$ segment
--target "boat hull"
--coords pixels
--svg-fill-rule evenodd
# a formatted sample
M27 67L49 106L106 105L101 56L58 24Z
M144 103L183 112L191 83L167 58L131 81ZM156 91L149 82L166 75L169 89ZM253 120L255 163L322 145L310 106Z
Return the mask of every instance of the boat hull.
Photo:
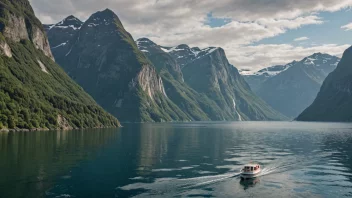
M249 179L258 177L260 174L260 172L252 173L246 173L242 172L240 176L242 179Z

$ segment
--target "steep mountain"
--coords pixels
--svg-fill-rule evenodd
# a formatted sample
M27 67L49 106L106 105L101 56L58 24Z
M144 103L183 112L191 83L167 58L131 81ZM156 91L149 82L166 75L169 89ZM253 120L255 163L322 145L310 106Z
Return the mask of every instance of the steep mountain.
M285 115L293 119L313 102L324 80L331 71L332 73L340 59L337 57L326 54L316 53L298 62L296 62L284 71L268 79L261 85L257 91L257 94L265 101L275 109Z
M186 83L195 90L200 93L206 94L210 99L214 100L223 111L223 113L230 117L237 117L241 120L274 120L283 119L280 113L276 112L262 100L253 93L248 85L235 67L228 62L224 50L220 48L207 48L198 53L196 58L182 69L184 77Z
M180 65L176 61L170 54L165 51L165 49L146 38L142 38L137 40L137 44L140 50L145 53L155 66L162 77L165 88L166 93L169 98L186 114L193 120L197 121L212 120L223 120L222 111L216 104L215 102L209 99L206 95L198 93L187 85L184 81L183 76Z
M329 74L323 83L318 94L313 103L298 116L297 120L304 121L329 121L344 122L348 122L352 121L352 66L351 68L352 60L352 47L351 47L345 51L342 58L337 67L334 71Z
M262 84L268 79L273 77L286 70L290 67L296 63L296 61L293 61L293 62L286 65L279 65L273 66L266 68L262 69L258 71L253 74L251 73L247 73L247 71L240 72L241 74L254 92L257 92Z
M208 118L215 120L275 120L285 118L270 108L267 104L253 94L248 86L235 67L229 64L224 51L220 48L211 47L203 49L195 48L191 48L185 44L174 47L165 47L157 45L148 39L143 38L136 41L139 47L148 57L161 72L161 75L165 83L166 91L172 100L179 106L193 102L194 106L191 109L196 109L204 113ZM180 93L172 97L173 93ZM182 73L179 69L182 68Z
M2 0L0 3L0 128L11 129L66 129L81 128L106 127L119 126L119 122L95 103L93 99L86 93L72 80L65 73L54 61L43 26L35 16L30 4L27 0Z
M105 109L123 121L137 122L156 121L182 121L191 119L184 113L170 100L165 92L163 81L152 64L138 48L132 37L124 28L118 17L111 10L107 9L91 16L82 25L65 45L58 46L53 52L57 61L72 78L80 85ZM56 34L54 29L48 30L49 39ZM59 42L65 42L64 38Z

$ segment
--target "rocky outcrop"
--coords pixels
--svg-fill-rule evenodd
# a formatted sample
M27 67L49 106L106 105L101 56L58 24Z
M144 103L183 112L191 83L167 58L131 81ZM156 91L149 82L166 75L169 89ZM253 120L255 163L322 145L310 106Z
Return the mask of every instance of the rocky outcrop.
M158 75L156 72L155 68L148 65L144 65L142 68L141 72L139 73L137 78L140 85L145 92L149 94L148 95L152 100L154 97L157 93L162 93L166 98L166 95L162 80Z
M31 40L34 45L37 49L42 51L45 55L54 60L54 58L50 49L50 46L45 34L42 28L38 27L36 23L31 23L30 19L25 18L25 17L14 14L11 14L10 11L7 15L7 20L2 31L3 36L7 39L14 42L18 42L22 40Z
M35 26L32 31L33 31L33 33L31 37L33 43L36 48L37 49L41 50L44 54L53 60L54 60L54 58L52 54L48 40L46 37L45 33L39 28Z
M65 119L62 115L58 115L57 120L58 125L58 129L63 130L70 130L74 129L69 123L66 118Z
M0 41L0 55L3 55L11 58L12 56L12 54L10 46L5 42L7 41Z
M141 38L136 41L136 43L138 47L152 62L158 71L160 72L164 69L168 71L175 79L182 81L184 81L183 76L183 74L181 70L181 67L172 56L168 53L167 54L167 49L160 46L150 40L146 38Z
M25 18L21 16L19 16L12 14L8 14L8 20L3 32L4 37L10 39L11 41L18 42L23 39L25 39L29 40L29 36L27 30L26 24L25 22Z

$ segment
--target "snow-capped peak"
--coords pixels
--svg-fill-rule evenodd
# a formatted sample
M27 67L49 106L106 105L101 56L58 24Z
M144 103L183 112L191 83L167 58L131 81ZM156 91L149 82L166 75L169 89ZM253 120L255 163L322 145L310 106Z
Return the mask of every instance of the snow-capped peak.
M65 29L70 28L74 30L79 30L81 27L83 23L83 22L79 20L79 19L71 15L61 21L53 25L49 26L49 32L52 28L56 28Z

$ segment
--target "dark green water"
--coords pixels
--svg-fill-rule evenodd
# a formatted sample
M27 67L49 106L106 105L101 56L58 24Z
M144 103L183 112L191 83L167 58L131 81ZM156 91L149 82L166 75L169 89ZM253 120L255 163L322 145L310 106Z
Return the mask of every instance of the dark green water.
M112 129L59 132L40 132L0 133L0 198L23 197L146 197L154 196L159 197L352 197L352 124L325 123L275 122L236 122L234 123L198 123L176 124L127 124L121 129ZM243 164L254 160L264 165L263 175L255 180L241 181L237 175Z

